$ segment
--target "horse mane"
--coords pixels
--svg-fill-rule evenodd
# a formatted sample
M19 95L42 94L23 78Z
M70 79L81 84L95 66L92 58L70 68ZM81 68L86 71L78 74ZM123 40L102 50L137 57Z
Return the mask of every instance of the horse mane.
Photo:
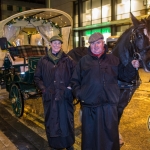
M67 55L68 55L76 62L78 62L83 56L87 54L88 50L88 48L86 47L77 47L73 49L68 52Z
M132 25L131 27L125 30L125 32L123 32L123 33L119 38L116 43L115 47L113 48L112 53L119 58L122 63L126 66L129 62L132 56L131 53L132 48L130 42L130 37L133 27Z

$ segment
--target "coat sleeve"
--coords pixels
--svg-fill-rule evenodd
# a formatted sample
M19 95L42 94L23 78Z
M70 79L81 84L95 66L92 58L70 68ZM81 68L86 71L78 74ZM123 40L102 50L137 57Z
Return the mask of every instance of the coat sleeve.
M77 63L72 59L70 60L71 62L71 73L72 75L74 71Z
M70 56L69 58L70 62L69 63L71 75L71 77L75 69L76 63ZM68 86L71 87L71 80Z
M79 100L80 100L80 92L81 82L81 78L80 71L81 73L80 69L81 71L80 63L80 61L76 66L73 73L71 81L71 86L73 91L73 95Z
M138 75L138 71L132 66L131 62L129 63L125 66L121 63L119 64L118 69L118 79L125 82L132 82L130 81L135 80Z
M37 87L42 91L46 90L45 89L45 88L42 77L42 60L41 58L38 62L36 69L34 73L34 81Z

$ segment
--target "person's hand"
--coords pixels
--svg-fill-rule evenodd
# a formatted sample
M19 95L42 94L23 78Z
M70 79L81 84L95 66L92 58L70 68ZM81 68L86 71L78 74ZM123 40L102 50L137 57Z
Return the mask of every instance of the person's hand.
M132 62L131 62L133 67L137 69L137 71L140 65L139 60L132 60Z

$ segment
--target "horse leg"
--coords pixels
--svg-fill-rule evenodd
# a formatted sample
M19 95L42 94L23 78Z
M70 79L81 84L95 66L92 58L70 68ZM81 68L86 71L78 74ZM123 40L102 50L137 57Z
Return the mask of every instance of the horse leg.
M120 89L120 94L118 106L118 124L119 124L124 110L126 106L127 106L131 99L137 87L129 87L131 88L124 89Z
M118 125L119 125L123 112L126 106L127 106L131 99L136 89L137 88L135 88L131 87L133 88L124 89L120 89L120 94L118 106ZM124 144L124 141L122 136L119 132L119 142L121 146Z

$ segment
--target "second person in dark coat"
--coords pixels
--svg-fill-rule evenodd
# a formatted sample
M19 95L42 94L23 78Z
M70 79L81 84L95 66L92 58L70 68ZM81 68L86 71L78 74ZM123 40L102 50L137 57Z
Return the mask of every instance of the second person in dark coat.
M70 81L75 65L75 64L71 58L64 53L61 47L63 42L62 38L58 36L53 36L50 40L50 44L51 48L48 51L46 55L39 60L34 76L34 80L36 84L42 92L42 96L44 109L45 121L45 126L48 142L50 147L54 149L60 149L65 148L68 150L73 150L73 145L75 141L74 132L74 118L73 99L72 92L70 86Z

